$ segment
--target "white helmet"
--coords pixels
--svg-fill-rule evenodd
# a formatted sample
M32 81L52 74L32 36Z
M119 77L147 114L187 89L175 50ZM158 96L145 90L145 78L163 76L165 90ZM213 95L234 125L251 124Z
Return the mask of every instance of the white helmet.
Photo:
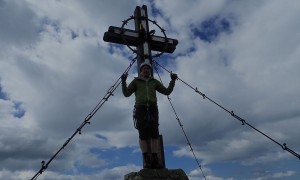
M152 68L151 64L147 62L143 62L140 66L140 72L144 65L145 66L150 66L148 67Z

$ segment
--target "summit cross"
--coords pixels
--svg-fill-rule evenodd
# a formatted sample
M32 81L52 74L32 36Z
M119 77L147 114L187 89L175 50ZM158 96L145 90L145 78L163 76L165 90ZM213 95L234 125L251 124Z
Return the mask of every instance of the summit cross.
M137 54L137 60L138 76L141 77L140 66L144 62L152 64L152 58L157 57L165 53L173 53L175 50L179 40L168 38L166 35L165 30L160 27L156 22L148 18L147 7L146 5L141 6L136 6L133 16L123 21L123 25L120 27L110 26L107 32L104 33L103 39L105 42L109 42L128 46L133 52ZM159 137L159 147L158 157L161 165L165 169L165 161L163 143L162 134ZM149 30L149 22L155 25L160 29L164 36L155 36L155 30ZM130 20L134 20L135 26L134 30L123 28ZM152 55L151 51L155 51L160 52L160 54ZM153 65L151 68L151 74L153 77ZM137 50L135 50L129 46L135 46ZM149 144L150 142L148 140L148 148L150 147ZM145 159L143 159L144 163L145 165ZM151 152L151 150L148 151Z
M133 15L130 19L134 19L135 25L135 30L127 29L123 27L124 25L121 27L110 26L107 32L104 33L103 41L119 44L136 47L137 61L137 65L138 69L143 62L147 62L152 64L152 56L151 51L158 51L162 53L166 52L167 53L173 53L178 43L178 40L169 38L167 38L165 34L163 29L159 27L162 31L164 33L165 37L153 35L155 34L155 30L149 31L149 21L153 23L158 26L155 21L152 21L148 19L147 6L143 5L142 7L138 6L137 5ZM122 21L126 24L128 21ZM153 76L153 68L151 72ZM140 75L139 69L138 71L139 77Z

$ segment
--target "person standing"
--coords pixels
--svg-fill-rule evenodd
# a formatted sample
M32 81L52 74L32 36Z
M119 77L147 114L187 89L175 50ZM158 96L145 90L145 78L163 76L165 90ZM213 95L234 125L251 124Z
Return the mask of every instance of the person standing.
M144 168L152 168L154 169L161 168L158 163L159 137L159 128L158 130L159 122L159 115L157 104L156 90L157 91L162 94L167 95L171 94L175 85L175 81L177 80L177 74L171 73L171 80L167 88L161 83L156 79L151 76L152 67L150 63L145 62L140 65L140 71L141 77L137 77L127 86L126 81L128 74L123 74L121 78L122 80L122 91L124 96L128 97L135 93L135 113L134 117L136 121L136 128L138 129L139 137L139 144L145 161ZM151 143L147 143L148 140ZM147 151L151 150L151 152ZM150 147L147 146L150 145Z

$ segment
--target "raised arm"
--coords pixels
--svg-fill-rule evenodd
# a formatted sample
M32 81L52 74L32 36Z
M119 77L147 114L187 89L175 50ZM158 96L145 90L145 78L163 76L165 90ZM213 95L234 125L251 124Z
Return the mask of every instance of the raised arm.
M127 86L126 81L128 74L124 74L121 76L122 84L122 91L124 96L127 97L131 96L135 91L136 89L135 82L134 80L130 83L128 87Z
M162 85L164 84L161 84L158 80L158 86L157 84L156 90L162 94L166 95L170 95L171 94L173 90L175 85L175 81L177 80L177 74L173 74L172 72L171 76L171 80L168 87L167 88Z

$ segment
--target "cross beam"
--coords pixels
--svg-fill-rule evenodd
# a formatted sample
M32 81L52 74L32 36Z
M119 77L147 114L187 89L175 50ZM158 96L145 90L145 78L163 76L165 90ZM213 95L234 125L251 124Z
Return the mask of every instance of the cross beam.
M112 26L109 27L108 31L104 33L103 41L119 44L136 47L138 71L139 77L140 75L139 68L141 63L146 62L152 64L152 59L151 50L156 51L170 53L174 52L178 43L178 40L154 35L155 31L153 30L149 31L149 25L147 11L147 6L143 5L142 7L137 6L134 12L135 30L133 30ZM152 70L152 76L153 74L153 68Z
M133 30L121 28L120 27L110 26L108 30L104 35L103 40L107 42L112 42L118 44L128 45L131 46L138 47L142 40L138 32ZM148 42L151 47L151 50L169 53L173 53L175 51L177 43L179 42L175 39L171 39L171 38L166 39L163 37L153 35L149 37ZM122 36L123 33L123 38Z

